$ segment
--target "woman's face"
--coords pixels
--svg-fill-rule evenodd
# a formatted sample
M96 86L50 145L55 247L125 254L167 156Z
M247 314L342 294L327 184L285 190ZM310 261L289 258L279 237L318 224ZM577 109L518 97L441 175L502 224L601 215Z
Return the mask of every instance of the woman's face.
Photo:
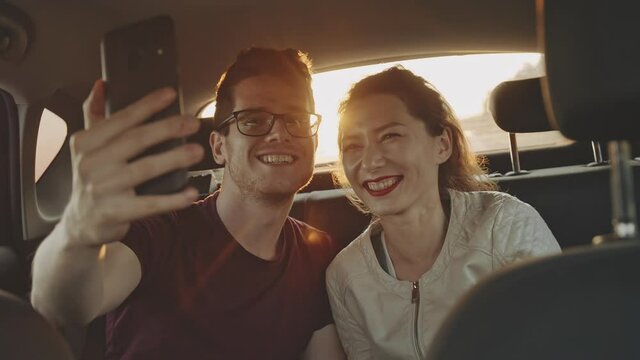
M424 206L432 206L439 202L438 179L438 166L445 162L451 154L451 142L449 132L445 131L439 136L430 135L423 121L410 115L402 101L393 95L377 94L355 101L350 104L343 116L341 146L342 160L345 174L356 194L374 214L380 217L399 214Z

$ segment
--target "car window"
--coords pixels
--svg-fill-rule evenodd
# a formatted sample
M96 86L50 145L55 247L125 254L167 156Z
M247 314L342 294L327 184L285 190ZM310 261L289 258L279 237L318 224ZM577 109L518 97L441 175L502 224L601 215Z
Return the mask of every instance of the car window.
M323 115L323 122L319 131L319 145L316 157L316 164L328 163L337 160L337 109L340 102L353 83L367 76L381 71L391 66L399 64L430 82L443 94L460 120L465 134L472 148L476 153L485 154L500 152L507 152L509 148L508 135L496 125L488 109L487 103L492 90L503 81L543 76L542 56L537 53L503 53L499 54L484 54L445 56L390 62L314 74L313 84L316 97L317 111ZM556 131L550 132L518 135L519 149L561 146L571 142Z
M331 71L320 72L313 75L313 85L316 103L316 111L324 117L319 130L319 143L316 155L316 166L335 162L338 156L337 137L337 107L353 83L367 76L398 64L431 82L444 96L451 106L461 122L463 130L474 152L481 154L508 152L509 148L508 134L496 125L488 109L487 103L494 88L504 81L536 77L544 75L542 54L537 53L496 53L490 54L455 55L387 62L371 65L352 67ZM557 131L539 133L518 134L518 149L546 148L566 145L572 142L565 138ZM213 116L215 105L211 104L202 111L201 116Z
M37 183L63 146L67 133L67 126L64 120L49 110L44 108L41 118L37 135L35 165L35 182Z

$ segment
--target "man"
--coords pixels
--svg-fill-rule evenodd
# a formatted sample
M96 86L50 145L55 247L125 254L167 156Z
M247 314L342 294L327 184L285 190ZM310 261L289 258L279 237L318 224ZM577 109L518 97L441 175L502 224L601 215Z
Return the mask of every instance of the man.
M216 115L210 141L214 159L226 168L220 192L192 205L198 195L192 188L173 195L137 196L133 187L160 174L199 162L204 149L194 144L128 162L148 147L168 139L196 133L199 120L183 115L144 125L144 120L176 100L173 89L160 89L105 120L104 113L104 84L97 81L84 107L87 129L72 135L73 189L71 199L59 224L38 249L34 261L32 303L46 317L59 324L85 324L100 315L107 314L107 358L200 359L344 359L332 320L324 287L324 270L337 251L327 235L288 217L295 193L311 179L319 118L315 115L308 63L303 53L292 49L281 51L253 48L241 53L218 83Z

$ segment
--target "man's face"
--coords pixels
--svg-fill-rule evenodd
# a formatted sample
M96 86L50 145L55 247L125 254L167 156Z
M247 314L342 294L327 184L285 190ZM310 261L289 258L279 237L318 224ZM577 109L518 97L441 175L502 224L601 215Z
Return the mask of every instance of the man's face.
M293 137L288 133L282 120L278 119L269 134L257 137L246 136L239 132L234 121L229 126L229 133L226 137L213 132L211 141L214 157L218 163L225 163L225 173L222 187L226 190L238 191L242 195L274 200L287 199L309 182L313 174L315 149L317 144L317 137L303 138ZM305 92L269 74L244 79L233 88L234 111L252 109L263 110L278 114L283 114L299 111L311 112Z

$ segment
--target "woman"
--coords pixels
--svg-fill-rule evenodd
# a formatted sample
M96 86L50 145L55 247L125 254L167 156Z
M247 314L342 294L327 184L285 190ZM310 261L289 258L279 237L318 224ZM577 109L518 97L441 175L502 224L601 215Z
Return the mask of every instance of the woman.
M430 342L447 312L459 297L482 278L497 269L520 258L561 252L559 245L538 213L530 206L509 195L493 191L495 187L487 178L468 148L460 126L442 96L425 80L398 66L356 82L340 106L339 145L344 174L336 175L337 180L352 189L353 198L361 208L372 213L375 219L368 229L339 254L327 270L327 287L339 335L350 359L423 359Z

